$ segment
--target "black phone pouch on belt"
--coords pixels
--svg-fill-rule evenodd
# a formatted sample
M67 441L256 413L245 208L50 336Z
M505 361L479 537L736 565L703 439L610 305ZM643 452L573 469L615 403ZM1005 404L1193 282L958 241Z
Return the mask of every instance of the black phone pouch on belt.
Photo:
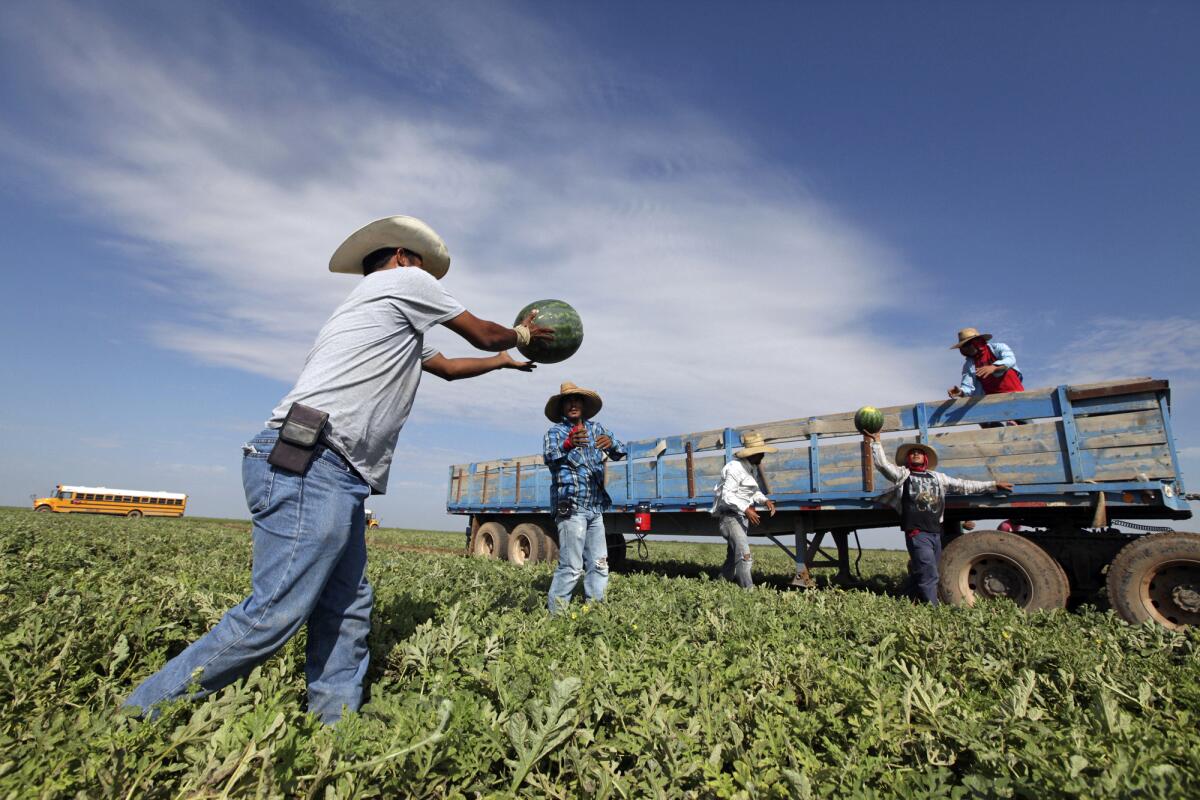
M328 413L294 402L289 410L279 431L279 437L268 458L268 464L296 473L304 473L313 459L322 434L329 417Z

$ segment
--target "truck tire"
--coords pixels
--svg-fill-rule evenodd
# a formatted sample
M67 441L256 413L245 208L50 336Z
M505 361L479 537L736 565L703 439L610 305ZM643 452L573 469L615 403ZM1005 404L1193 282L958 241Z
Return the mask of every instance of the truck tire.
M533 523L523 523L516 526L508 537L507 552L507 560L517 565L536 564L546 560L548 538L541 527Z
M608 534L606 537L606 543L608 555L608 563L610 568L615 567L619 568L625 565L627 558L627 545L625 537L620 534Z
M1065 608L1070 592L1069 582L1060 564L1033 541L1013 533L998 531L974 531L955 538L944 550L940 565L939 594L945 603L973 605L977 599L1010 599L1025 611L1058 609Z
M471 552L473 556L494 559L507 559L508 531L501 523L494 521L481 524L473 537Z
M1139 537L1121 549L1108 568L1106 583L1110 604L1123 619L1135 625L1150 620L1170 629L1179 629L1200 624L1200 534L1183 532L1166 532Z

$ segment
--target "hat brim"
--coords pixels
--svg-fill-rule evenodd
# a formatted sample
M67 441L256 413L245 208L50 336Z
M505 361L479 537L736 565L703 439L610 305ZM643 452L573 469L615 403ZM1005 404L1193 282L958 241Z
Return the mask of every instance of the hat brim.
M948 349L959 349L966 344L976 339L981 338L986 342L992 339L992 334L988 333L983 333L964 339L953 345Z
M402 215L384 218L370 223L352 234L339 246L330 259L329 268L331 272L363 275L362 259L374 251L384 248L404 248L420 255L422 262L421 268L437 279L441 279L448 271L450 264L450 257L444 242L427 224L417 218Z
M901 466L906 466L908 453L914 450L920 450L925 453L927 460L927 468L931 470L936 468L938 461L938 456L936 450L930 446L924 444L914 443L901 445L897 450L895 456L896 463Z
M753 455L761 453L767 454L772 453L777 453L779 449L766 445L749 447L735 451L734 456L737 458L746 458Z
M561 410L561 399L574 395L584 399L583 419L591 419L602 409L602 398L596 393L589 390L574 390L569 392L556 394L547 401L545 408L545 415L552 422L560 422L564 416Z

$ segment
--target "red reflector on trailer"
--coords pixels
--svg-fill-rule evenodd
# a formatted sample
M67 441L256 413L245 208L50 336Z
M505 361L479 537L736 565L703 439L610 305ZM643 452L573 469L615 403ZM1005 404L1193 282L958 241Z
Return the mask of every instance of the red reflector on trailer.
M651 515L647 512L639 512L634 515L634 520L635 530L639 532L650 531L651 529Z

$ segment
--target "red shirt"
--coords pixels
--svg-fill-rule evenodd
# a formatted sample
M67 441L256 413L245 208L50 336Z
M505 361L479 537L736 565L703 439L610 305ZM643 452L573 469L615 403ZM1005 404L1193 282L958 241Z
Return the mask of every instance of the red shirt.
M986 394L991 394L1013 392L1023 392L1024 388L1019 374L1014 369L1007 369L1002 372L997 372L985 377L979 377L977 368L988 365L996 361L996 357L986 342L977 351L974 360L977 372L976 377Z

